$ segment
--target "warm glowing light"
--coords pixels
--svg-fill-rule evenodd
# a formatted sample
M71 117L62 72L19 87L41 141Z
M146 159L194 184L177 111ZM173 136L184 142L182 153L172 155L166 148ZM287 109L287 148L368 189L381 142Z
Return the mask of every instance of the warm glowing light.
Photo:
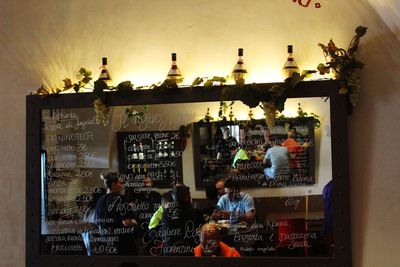
M246 80L246 83L266 83L281 82L284 80L282 75L279 70L276 69L271 66L268 67L264 66L264 68L254 70L248 74L248 76Z
M286 104L285 107L285 109L280 113L286 117L296 117L297 115L297 111L296 109L292 109L286 108Z

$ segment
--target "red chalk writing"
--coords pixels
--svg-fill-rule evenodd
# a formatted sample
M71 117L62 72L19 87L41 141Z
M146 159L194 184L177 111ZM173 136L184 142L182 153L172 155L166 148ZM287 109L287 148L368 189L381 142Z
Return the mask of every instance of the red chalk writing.
M305 7L310 7L310 5L312 2L312 0L291 0L295 3L297 2L300 6ZM321 8L321 4L319 3L314 3L315 8Z

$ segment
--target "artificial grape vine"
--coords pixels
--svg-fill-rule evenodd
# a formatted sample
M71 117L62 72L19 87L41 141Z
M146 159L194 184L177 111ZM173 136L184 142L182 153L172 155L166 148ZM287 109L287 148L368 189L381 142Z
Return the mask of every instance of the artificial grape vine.
M332 71L334 78L340 82L340 87L339 94L347 94L350 102L353 107L357 104L358 98L360 91L360 79L358 69L362 69L365 64L355 58L355 54L358 49L358 47L361 37L365 35L367 31L367 28L363 26L358 26L355 30L356 34L351 41L347 50L342 48L338 48L332 40L327 45L319 44L323 52L327 62L325 63L320 63L317 68L321 75L327 74Z

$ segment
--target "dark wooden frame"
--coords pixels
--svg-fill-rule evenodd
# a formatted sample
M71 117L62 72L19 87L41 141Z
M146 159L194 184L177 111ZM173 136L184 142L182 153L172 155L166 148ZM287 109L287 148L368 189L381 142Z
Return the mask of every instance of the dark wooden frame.
M94 94L90 93L44 96L27 96L26 145L26 267L46 267L53 266L76 267L92 266L101 267L116 267L122 263L132 263L128 266L142 266L151 267L162 266L167 267L172 266L176 267L185 266L202 267L207 265L237 267L243 266L252 267L260 266L271 267L305 266L310 267L348 267L352 265L351 254L351 241L348 160L347 137L347 123L346 96L338 94L338 83L334 81L316 81L301 83L287 93L287 97L330 97L332 152L332 171L334 187L333 195L334 211L334 235L335 245L333 257L325 258L284 258L254 257L232 258L157 257L97 256L46 256L40 255L41 212L40 207L40 161L41 109L91 107L95 98ZM114 92L107 93L107 100L109 105L129 105L220 101L222 89L218 87L206 91L202 88L184 88L170 89L169 93L155 94L151 90L135 91L127 97L123 97ZM270 89L274 84L259 84L260 88Z

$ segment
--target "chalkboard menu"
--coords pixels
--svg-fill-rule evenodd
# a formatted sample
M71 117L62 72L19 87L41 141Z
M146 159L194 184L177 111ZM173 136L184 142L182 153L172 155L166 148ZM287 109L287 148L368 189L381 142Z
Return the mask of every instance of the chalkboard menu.
M143 181L143 177L151 177L155 187L170 187L173 181L177 181L182 182L182 153L183 153L179 131L141 131L139 132L117 132L117 138L118 154L119 172L127 177L125 187L129 188L130 181L133 185L138 181Z
M83 109L63 109L61 110L44 110L42 120L42 149L46 151L47 155L47 167L53 167L57 169L70 170L109 168L109 163L108 159L109 151L108 146L103 145L108 139L108 133L102 126L97 124L93 113L87 112ZM69 174L63 176L73 177ZM81 176L78 172L77 176Z

